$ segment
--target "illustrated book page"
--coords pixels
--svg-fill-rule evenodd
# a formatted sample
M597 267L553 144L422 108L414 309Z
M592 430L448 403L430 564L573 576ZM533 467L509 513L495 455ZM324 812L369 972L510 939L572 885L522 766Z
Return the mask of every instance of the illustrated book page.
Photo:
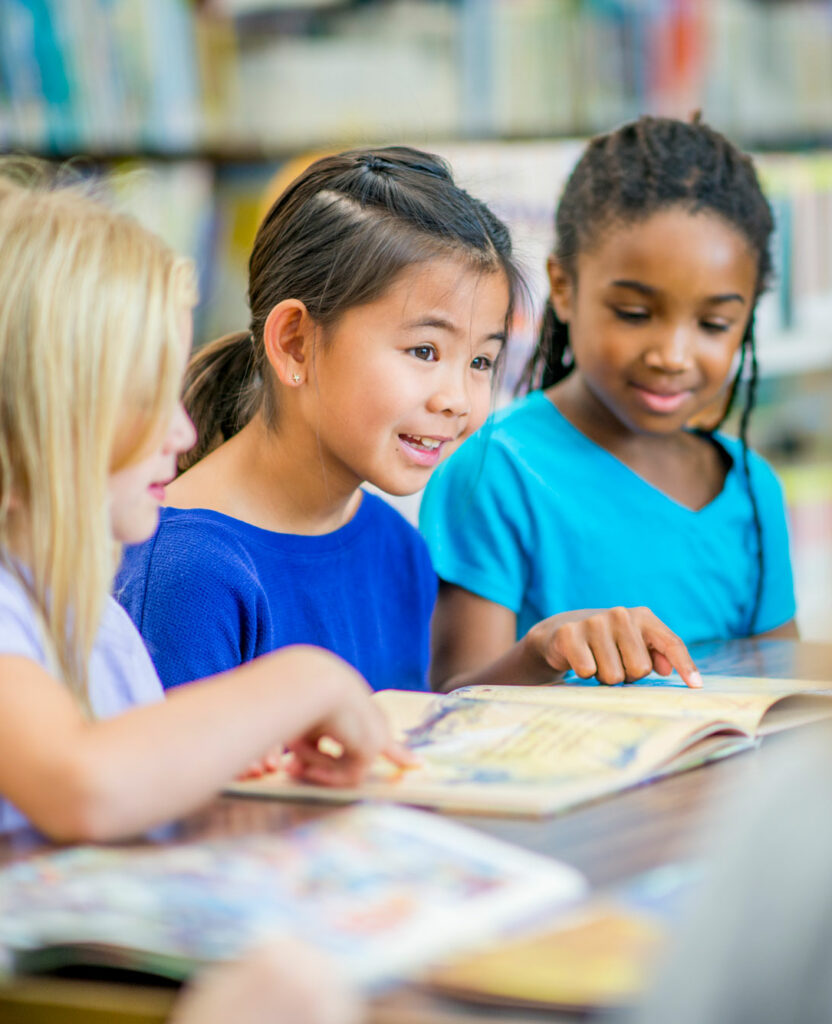
M362 787L336 790L295 783L280 772L232 785L228 792L253 796L331 800L382 799L459 811L533 816L554 813L649 780L754 746L764 719L790 700L799 703L791 708L792 722L832 713L832 703L817 684L711 676L703 692L669 685L641 684L614 687L559 684L539 687L470 687L445 695L386 690L374 695L393 724L394 731L421 760L418 767L402 771L379 761Z
M162 847L81 847L29 858L0 872L0 946L8 969L33 972L80 964L129 968L182 980L200 966L233 958L260 940L283 935L308 942L331 955L354 982L367 986L410 973L450 952L480 946L530 918L552 914L582 898L587 888L581 875L569 866L515 847L435 815L405 808L363 806L335 811L280 833Z

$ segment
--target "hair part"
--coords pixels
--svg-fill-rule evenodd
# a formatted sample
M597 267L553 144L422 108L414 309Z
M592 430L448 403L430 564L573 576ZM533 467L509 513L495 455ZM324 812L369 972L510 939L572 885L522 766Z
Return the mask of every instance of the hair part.
M195 448L180 458L180 468L188 468L242 428L260 411L270 429L278 423L278 387L265 352L262 333L270 312L279 302L291 298L302 301L314 323L326 332L347 310L378 299L408 267L447 256L484 272L502 272L509 286L510 300L506 329L523 284L513 257L509 231L487 206L456 185L448 165L438 157L410 147L391 147L349 151L315 161L281 193L259 227L249 262L250 330L221 338L200 350L190 363L184 401L200 437Z
M0 449L0 557L29 595L39 618L51 666L89 713L88 663L119 556L110 524L109 476L144 455L165 428L178 399L184 355L181 339L183 313L197 297L192 267L131 218L114 213L90 195L90 185L68 180L42 163L0 160Z

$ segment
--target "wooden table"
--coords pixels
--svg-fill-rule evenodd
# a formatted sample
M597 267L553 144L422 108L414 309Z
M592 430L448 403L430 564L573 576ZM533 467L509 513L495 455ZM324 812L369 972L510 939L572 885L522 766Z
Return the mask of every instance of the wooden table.
M579 868L594 887L608 886L661 864L696 855L699 851L699 824L703 810L757 771L772 738L760 751L735 757L617 795L566 814L538 821L462 816L455 819L532 850L547 853ZM171 990L48 979L22 981L0 991L0 1020L5 1024L48 1022L52 1024L147 1024L164 1020L173 998ZM832 644L812 644L793 641L746 640L697 646L692 652L701 670L726 674L832 681ZM175 839L198 839L274 831L329 811L316 806L221 797L175 826ZM441 999L407 986L374 1001L370 1014L373 1024L457 1024L487 1020L495 1024L524 1024L545 1019L543 1013L487 1011ZM32 835L23 833L0 841L0 862L7 862L42 847Z

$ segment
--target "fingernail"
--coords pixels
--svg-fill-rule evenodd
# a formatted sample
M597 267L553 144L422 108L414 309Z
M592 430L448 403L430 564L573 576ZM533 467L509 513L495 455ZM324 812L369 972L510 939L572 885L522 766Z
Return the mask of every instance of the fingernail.
M688 682L689 686L696 688L703 688L703 681L701 676L698 671L693 671L688 678Z

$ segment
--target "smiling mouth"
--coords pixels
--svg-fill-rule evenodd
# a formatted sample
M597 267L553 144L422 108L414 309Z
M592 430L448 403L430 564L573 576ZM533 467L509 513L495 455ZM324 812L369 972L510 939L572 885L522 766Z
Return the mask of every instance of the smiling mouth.
M438 451L446 440L426 436L405 434L400 434L399 437L411 447L419 451L428 452Z
M688 399L693 392L689 389L680 390L672 392L659 392L634 384L633 388L643 404L652 412L668 414L677 411Z

